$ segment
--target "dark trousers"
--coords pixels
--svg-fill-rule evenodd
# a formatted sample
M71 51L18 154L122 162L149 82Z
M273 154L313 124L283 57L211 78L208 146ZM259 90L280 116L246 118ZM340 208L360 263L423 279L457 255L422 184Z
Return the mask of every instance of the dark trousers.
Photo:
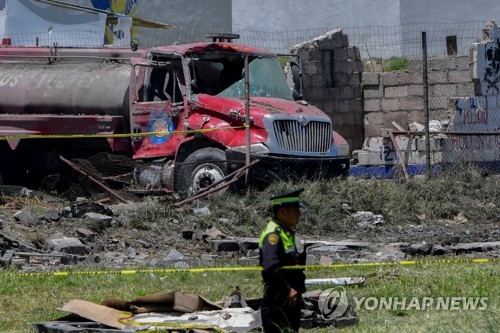
M294 306L289 306L287 296L273 292L271 288L266 287L264 293L261 306L261 315L263 327L265 333L275 333L298 332L300 326L301 306L302 302L300 298L299 298Z

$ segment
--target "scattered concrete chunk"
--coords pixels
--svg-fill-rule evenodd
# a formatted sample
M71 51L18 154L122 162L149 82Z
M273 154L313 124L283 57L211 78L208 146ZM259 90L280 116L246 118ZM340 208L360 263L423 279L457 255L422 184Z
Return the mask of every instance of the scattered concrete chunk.
M205 230L204 234L203 235L203 239L210 240L221 239L225 238L225 235L215 227L212 227L212 228Z
M79 236L85 238L90 238L96 235L95 234L93 231L92 231L86 228L78 228L76 231Z
M49 209L44 212L44 220L50 222L56 222L60 220L61 216L61 214L59 210L53 209Z
M193 209L193 213L197 215L210 215L211 213L208 207L203 207L199 208L195 208Z
M33 225L38 223L39 221L37 217L28 210L24 209L19 211L18 211L12 216L15 220L20 222L26 225Z
M378 252L376 253L379 258L379 261L398 261L403 260L406 256L406 254L399 249L394 246L390 244L385 244L378 248Z
M210 242L212 250L219 252L232 252L239 251L240 247L238 241L234 240L214 240Z
M385 222L383 215L379 214L375 214L371 212L370 212L360 211L362 212L357 212L351 215L351 216L358 224L360 223L367 224L367 223L373 226L374 226L386 223Z
M194 230L190 229L185 229L182 231L182 235L183 239L190 240L192 239L194 234Z
M110 216L92 212L88 212L82 215L83 218L96 220L98 221L111 222L113 218Z
M72 254L77 254L82 255L88 252L88 247L83 244L79 239L71 237L64 237L52 239L48 241L48 245L51 250L54 251Z
M165 258L167 260L178 260L183 259L185 258L184 254L174 249L173 249L169 251L169 252Z

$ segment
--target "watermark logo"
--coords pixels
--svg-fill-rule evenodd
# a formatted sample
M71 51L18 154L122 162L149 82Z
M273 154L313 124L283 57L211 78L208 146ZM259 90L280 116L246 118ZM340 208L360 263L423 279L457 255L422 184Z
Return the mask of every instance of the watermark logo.
M485 311L488 307L488 297L453 296L454 297L360 297L352 296L352 301L353 307L356 311L361 310L369 311L380 310L407 311L414 310L418 310L422 311L427 310L450 311ZM343 287L338 287L324 290L318 298L318 306L324 319L333 319L341 316L346 312L349 305L349 300L346 291Z
M356 309L361 309L369 311L378 310L399 310L403 311L418 310L422 311L427 310L456 311L460 310L465 311L482 311L487 309L488 303L488 297L479 297L455 296L453 297L352 297Z
M321 313L324 319L333 319L341 316L347 311L348 305L348 301L347 294L345 288L341 287L336 287L325 290L321 293L318 299L318 306Z

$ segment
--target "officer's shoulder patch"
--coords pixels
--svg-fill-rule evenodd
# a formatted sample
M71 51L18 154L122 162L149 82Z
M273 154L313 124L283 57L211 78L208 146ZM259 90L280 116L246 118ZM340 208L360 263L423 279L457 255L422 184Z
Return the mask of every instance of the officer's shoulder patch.
M279 236L273 233L269 235L268 238L269 243L274 246L274 245L278 244L279 240Z

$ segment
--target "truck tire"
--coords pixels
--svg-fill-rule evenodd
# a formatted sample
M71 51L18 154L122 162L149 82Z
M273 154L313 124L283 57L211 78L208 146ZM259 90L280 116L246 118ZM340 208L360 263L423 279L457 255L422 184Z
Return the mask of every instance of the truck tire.
M176 176L177 192L184 197L189 197L194 195L204 188L205 188L222 179L228 174L225 153L220 149L210 147L197 150L189 155L179 168ZM222 190L217 193L226 192Z

